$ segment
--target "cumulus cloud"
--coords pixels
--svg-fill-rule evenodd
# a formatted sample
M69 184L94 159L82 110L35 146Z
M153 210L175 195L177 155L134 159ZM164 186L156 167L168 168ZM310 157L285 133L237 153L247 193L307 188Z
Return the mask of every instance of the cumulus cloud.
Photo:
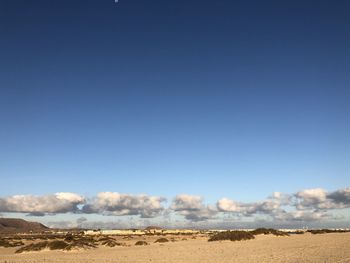
M327 212L329 211L327 210L349 208L350 206L350 188L340 189L333 192L327 192L326 190L319 188L315 188L313 189L306 189L290 195L277 192L274 193L265 200L260 202L244 203L225 198L220 199L217 203L217 207L220 212L230 213L240 216L251 216L259 214L268 215L275 221L291 222L302 221L308 222L329 219L338 219Z
M175 211L197 211L199 210L204 206L202 197L198 196L182 194L183 195L177 195L174 199L172 203L171 208L172 209Z
M122 216L123 215L139 215L143 218L150 218L154 217L158 215L164 210L163 203L166 199L158 196L138 195L121 194L116 192L101 192L93 199L91 203L85 205L82 210L85 213L97 213L101 214Z
M300 191L295 194L295 204L296 208L300 210L311 209L322 209L320 210L337 209L346 208L350 207L350 188L340 189L333 192L327 192L326 190L319 188L313 189L308 189Z
M328 208L332 205L327 203L327 192L324 190L320 188L315 188L317 189L308 189L301 191L300 191L295 194L296 200L296 208L302 210L302 209L317 208Z
M268 199L258 202L246 203L238 202L227 198L223 198L218 201L216 205L219 211L224 212L229 212L246 216L250 216L256 214L273 214L278 211L279 211L282 205L288 205L290 197L287 195L278 192L274 192Z
M348 188L342 189L332 192L327 195L327 198L340 207L344 208L346 207L350 207L350 187Z
M173 211L177 212L182 215L188 220L193 221L204 221L213 218L217 213L217 209L214 207L209 205L205 206L203 199L201 198L203 197L183 194L181 195L177 195L174 199L170 207Z
M39 196L29 195L16 195L4 198L0 198L0 212L15 212L28 213L34 216L41 216L48 213L51 214L60 213L75 212L79 210L78 205L85 203L85 197L72 193L66 193L62 192L57 194Z
M228 212L239 213L243 212L243 204L227 198L221 198L217 203L217 207L219 211L224 212Z

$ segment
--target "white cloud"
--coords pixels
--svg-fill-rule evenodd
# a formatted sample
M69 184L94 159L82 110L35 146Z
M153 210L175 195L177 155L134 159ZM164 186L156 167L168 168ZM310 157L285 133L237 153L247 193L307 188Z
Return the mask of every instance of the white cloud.
M337 218L328 213L329 210L335 209L350 208L350 188L340 189L330 193L323 189L319 188L309 189L300 191L292 195L285 194L278 192L274 193L264 201L248 203L242 203L226 198L220 199L217 203L217 207L219 211L240 216L251 216L259 214L268 215L272 220L277 221L291 222L300 221L319 221L332 218L333 219L337 219Z
M202 197L190 195L183 194L181 195L177 195L174 199L170 208L171 209L176 212L183 216L188 220L193 221L204 221L210 219L212 219L217 213L217 211L215 207L208 205L206 206L203 201Z
M308 189L301 191L300 191L295 194L296 199L296 205L297 209L301 209L316 208L325 208L329 206L330 205L326 205L327 201L327 193L324 189L318 188L314 189Z
M143 218L151 218L156 216L160 214L164 209L162 204L166 199L158 196L138 195L121 194L116 192L101 192L88 204L83 207L82 211L86 213L95 213L120 216L125 215L139 215Z
M55 193L57 194L39 196L29 195L16 195L4 198L0 198L0 212L14 212L29 213L37 216L42 215L46 213L61 213L74 212L78 211L78 205L85 203L85 197L72 193Z
M227 198L221 198L217 203L217 207L219 211L224 212L228 212L239 213L243 212L243 205L240 203Z
M288 204L289 200L288 196L278 192L274 192L268 199L258 202L246 203L238 202L227 198L223 198L218 201L216 205L219 211L223 212L227 212L244 215L245 216L249 216L260 213L265 214L272 214L280 210L281 206Z
M350 187L348 188L342 189L332 192L327 195L327 198L337 205L342 208L349 207L350 207Z
M300 210L311 209L321 209L325 210L346 208L350 207L350 188L340 189L336 191L330 193L323 189L319 188L313 189L308 189L300 191L295 194L296 204L296 208Z
M33 195L17 195L0 198L0 213L25 213L30 216L44 216L48 214L69 213L110 215L115 216L139 216L143 218L154 218L168 213L168 219L175 213L183 216L190 224L202 225L222 220L227 216L237 223L245 218L249 221L260 218L276 223L305 221L309 222L314 221L324 222L328 219L337 220L345 220L338 210L338 216L331 215L329 210L350 208L350 188L339 189L332 192L319 188L303 190L290 195L278 192L274 192L264 200L246 203L227 198L223 198L217 201L216 205L206 204L201 196L181 194L176 196L168 208L164 207L165 198L157 196L123 194L115 192L101 192L91 199L87 199L79 194L62 192L48 195L37 196ZM86 225L85 218L81 218L76 224L82 224Z
M200 210L203 206L203 201L202 197L198 196L183 194L176 196L173 201L171 207L174 211L196 211Z

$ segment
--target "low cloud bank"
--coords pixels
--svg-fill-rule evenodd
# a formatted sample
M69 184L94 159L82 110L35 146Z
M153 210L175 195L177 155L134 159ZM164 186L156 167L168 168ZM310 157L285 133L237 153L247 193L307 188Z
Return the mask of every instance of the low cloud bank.
M250 216L260 214L267 215L276 221L314 221L335 218L329 211L329 210L350 208L350 188L339 189L333 192L327 192L326 190L319 188L313 189L306 189L290 195L277 192L265 200L260 202L248 203L242 203L226 198L220 199L217 203L218 210L222 212L245 216Z
M186 221L195 223L208 221L213 222L223 220L222 215L227 215L233 218L247 218L263 216L277 223L290 222L311 222L328 220L337 218L330 212L333 210L350 208L350 188L345 188L330 192L320 188L302 190L293 194L287 194L276 192L264 200L247 203L238 201L228 198L223 198L217 201L216 204L206 204L201 196L182 194L178 195L173 199L168 207L165 207L166 198L158 196L122 194L115 192L102 192L90 199L75 193L59 193L48 195L37 196L31 195L17 195L0 198L0 213L25 213L31 216L43 216L49 214L75 213L76 214L96 214L112 216L138 216L141 218L152 218L174 214L182 216ZM83 216L77 224L82 224L85 220Z

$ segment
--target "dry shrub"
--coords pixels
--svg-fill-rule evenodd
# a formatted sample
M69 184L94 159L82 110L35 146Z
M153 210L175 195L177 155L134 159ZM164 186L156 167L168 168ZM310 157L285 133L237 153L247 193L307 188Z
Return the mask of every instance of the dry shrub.
M17 250L15 253L29 252L32 251L40 251L47 248L51 250L67 250L67 249L69 246L69 244L61 240L56 240L54 241L50 241L52 242L45 241L37 243L33 243L25 246Z
M70 245L64 241L60 240L53 240L55 241L48 242L48 243L47 247L51 250L63 250L68 249L66 248Z
M288 236L290 235L286 232L285 232L270 228L258 228L252 231L250 231L251 234L256 235L265 234L263 235L271 234L277 236Z
M110 247L121 246L125 246L125 243L120 243L114 240L107 240L100 243L102 244L102 245Z
M102 241L101 244L102 245L109 247L114 247L120 245L122 245L114 240L104 240L106 241Z
M305 232L306 231L302 231L296 230L298 231L289 231L288 234L304 234Z
M2 239L0 237L0 247L4 247L6 248L11 247L15 247L24 245L24 243L22 241Z
M32 243L20 248L21 249L16 250L15 253L29 252L32 251L40 251L48 247L48 241L44 241L42 242L36 243Z
M255 238L253 234L249 232L245 231L226 231L224 232L220 232L215 234L210 237L208 241L219 241L224 240L237 241L254 239Z
M344 230L328 229L319 229L315 230L307 230L307 232L309 232L313 234L318 234L333 233L343 233L350 232L350 230Z
M69 247L67 247L67 250L83 248L82 249L96 248L97 246L97 245L96 241L92 238L87 238L81 237L76 239L71 243Z
M15 252L18 253L34 251L40 251L44 249L57 250L67 250L67 251L75 249L86 249L95 248L97 247L96 242L96 241L90 238L74 238L71 242L67 242L62 240L44 241L37 243L32 243L20 248ZM109 245L111 244L106 244Z
M102 236L104 237L100 237L96 240L102 245L110 247L121 246L125 245L124 243L120 243L118 242L113 238L109 236Z
M66 234L65 239L64 237L64 241L70 242L74 241L74 236L71 234Z
M160 238L156 240L155 243L165 243L170 241L166 238Z
M148 242L144 241L138 241L134 244L137 246L140 246L149 245Z

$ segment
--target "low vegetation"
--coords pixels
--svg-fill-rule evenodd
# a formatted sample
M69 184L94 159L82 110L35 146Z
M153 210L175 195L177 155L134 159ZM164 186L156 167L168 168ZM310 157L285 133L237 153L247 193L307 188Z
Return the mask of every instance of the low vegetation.
M62 250L67 251L79 249L89 249L96 248L99 246L113 247L118 246L131 246L127 243L119 243L115 236L101 235L90 236L72 232L74 233L62 234L43 234L13 235L4 235L0 237L0 247L10 248L11 247L19 247L15 253L19 253L32 251L51 250ZM219 241L223 240L238 241L254 239L256 235L264 235L287 236L290 234L303 234L308 232L314 234L339 233L350 232L349 230L343 230L325 229L302 231L298 230L287 232L285 232L270 228L260 228L250 231L232 231L216 232L210 235L208 241ZM169 237L160 237L153 243L164 243L172 241L173 242L177 241L176 237L169 234ZM178 240L187 240L187 238L195 239L199 235L186 235L186 237L180 236ZM142 246L149 245L149 243L143 240L135 242L135 246ZM122 239L132 240L132 236L125 236ZM21 241L26 241L27 245Z
M16 250L15 254L16 253L19 253L35 251L40 251L45 249L48 248L48 241L41 241L43 242L36 243L32 243L20 248L21 249Z
M155 243L165 243L170 241L166 238L160 238L156 240Z
M219 232L211 236L208 241L219 241L224 240L237 241L254 239L255 238L253 234L247 231L225 231L223 232Z
M269 234L277 236L288 236L290 235L286 232L285 232L270 228L260 228L250 231L228 231L220 232L216 233L211 236L210 237L208 241L219 241L224 240L237 241L254 239L256 235L260 235L264 234L265 235Z
M95 246L91 244L87 245L78 241L75 241L71 243L66 242L62 240L56 240L52 241L44 241L27 245L17 250L16 253L30 252L33 251L40 251L45 249L54 250L67 250L67 251L80 248L86 248L87 246L91 248L91 247L95 247Z
M350 232L350 230L344 230L338 229L340 230L334 229L319 229L317 230L307 230L307 232L314 234L318 234L333 233L343 233Z
M290 235L286 232L285 232L270 228L258 228L252 231L250 231L251 234L256 235L265 234L263 235L271 234L277 236L288 236Z
M288 234L296 234L300 235L305 233L305 231L295 230L297 231L289 231Z
M137 246L142 246L149 245L148 242L144 241L138 241L134 244Z
M43 241L29 244L20 248L15 252L18 253L33 251L40 251L45 249L56 250L64 250L68 251L78 249L87 249L96 248L100 245L109 247L122 246L126 246L126 244L118 242L113 238L108 236L99 236L95 237L91 236L75 235L67 234L67 235L59 239L48 241ZM25 245L22 242L21 245Z
M0 247L6 247L4 248L12 247L16 247L24 245L25 244L21 241L11 240L12 241L5 239L1 239L0 237Z
M98 239L98 241L100 244L108 247L122 246L126 245L124 243L120 243L115 240L115 239L108 236L104 237L102 237Z

